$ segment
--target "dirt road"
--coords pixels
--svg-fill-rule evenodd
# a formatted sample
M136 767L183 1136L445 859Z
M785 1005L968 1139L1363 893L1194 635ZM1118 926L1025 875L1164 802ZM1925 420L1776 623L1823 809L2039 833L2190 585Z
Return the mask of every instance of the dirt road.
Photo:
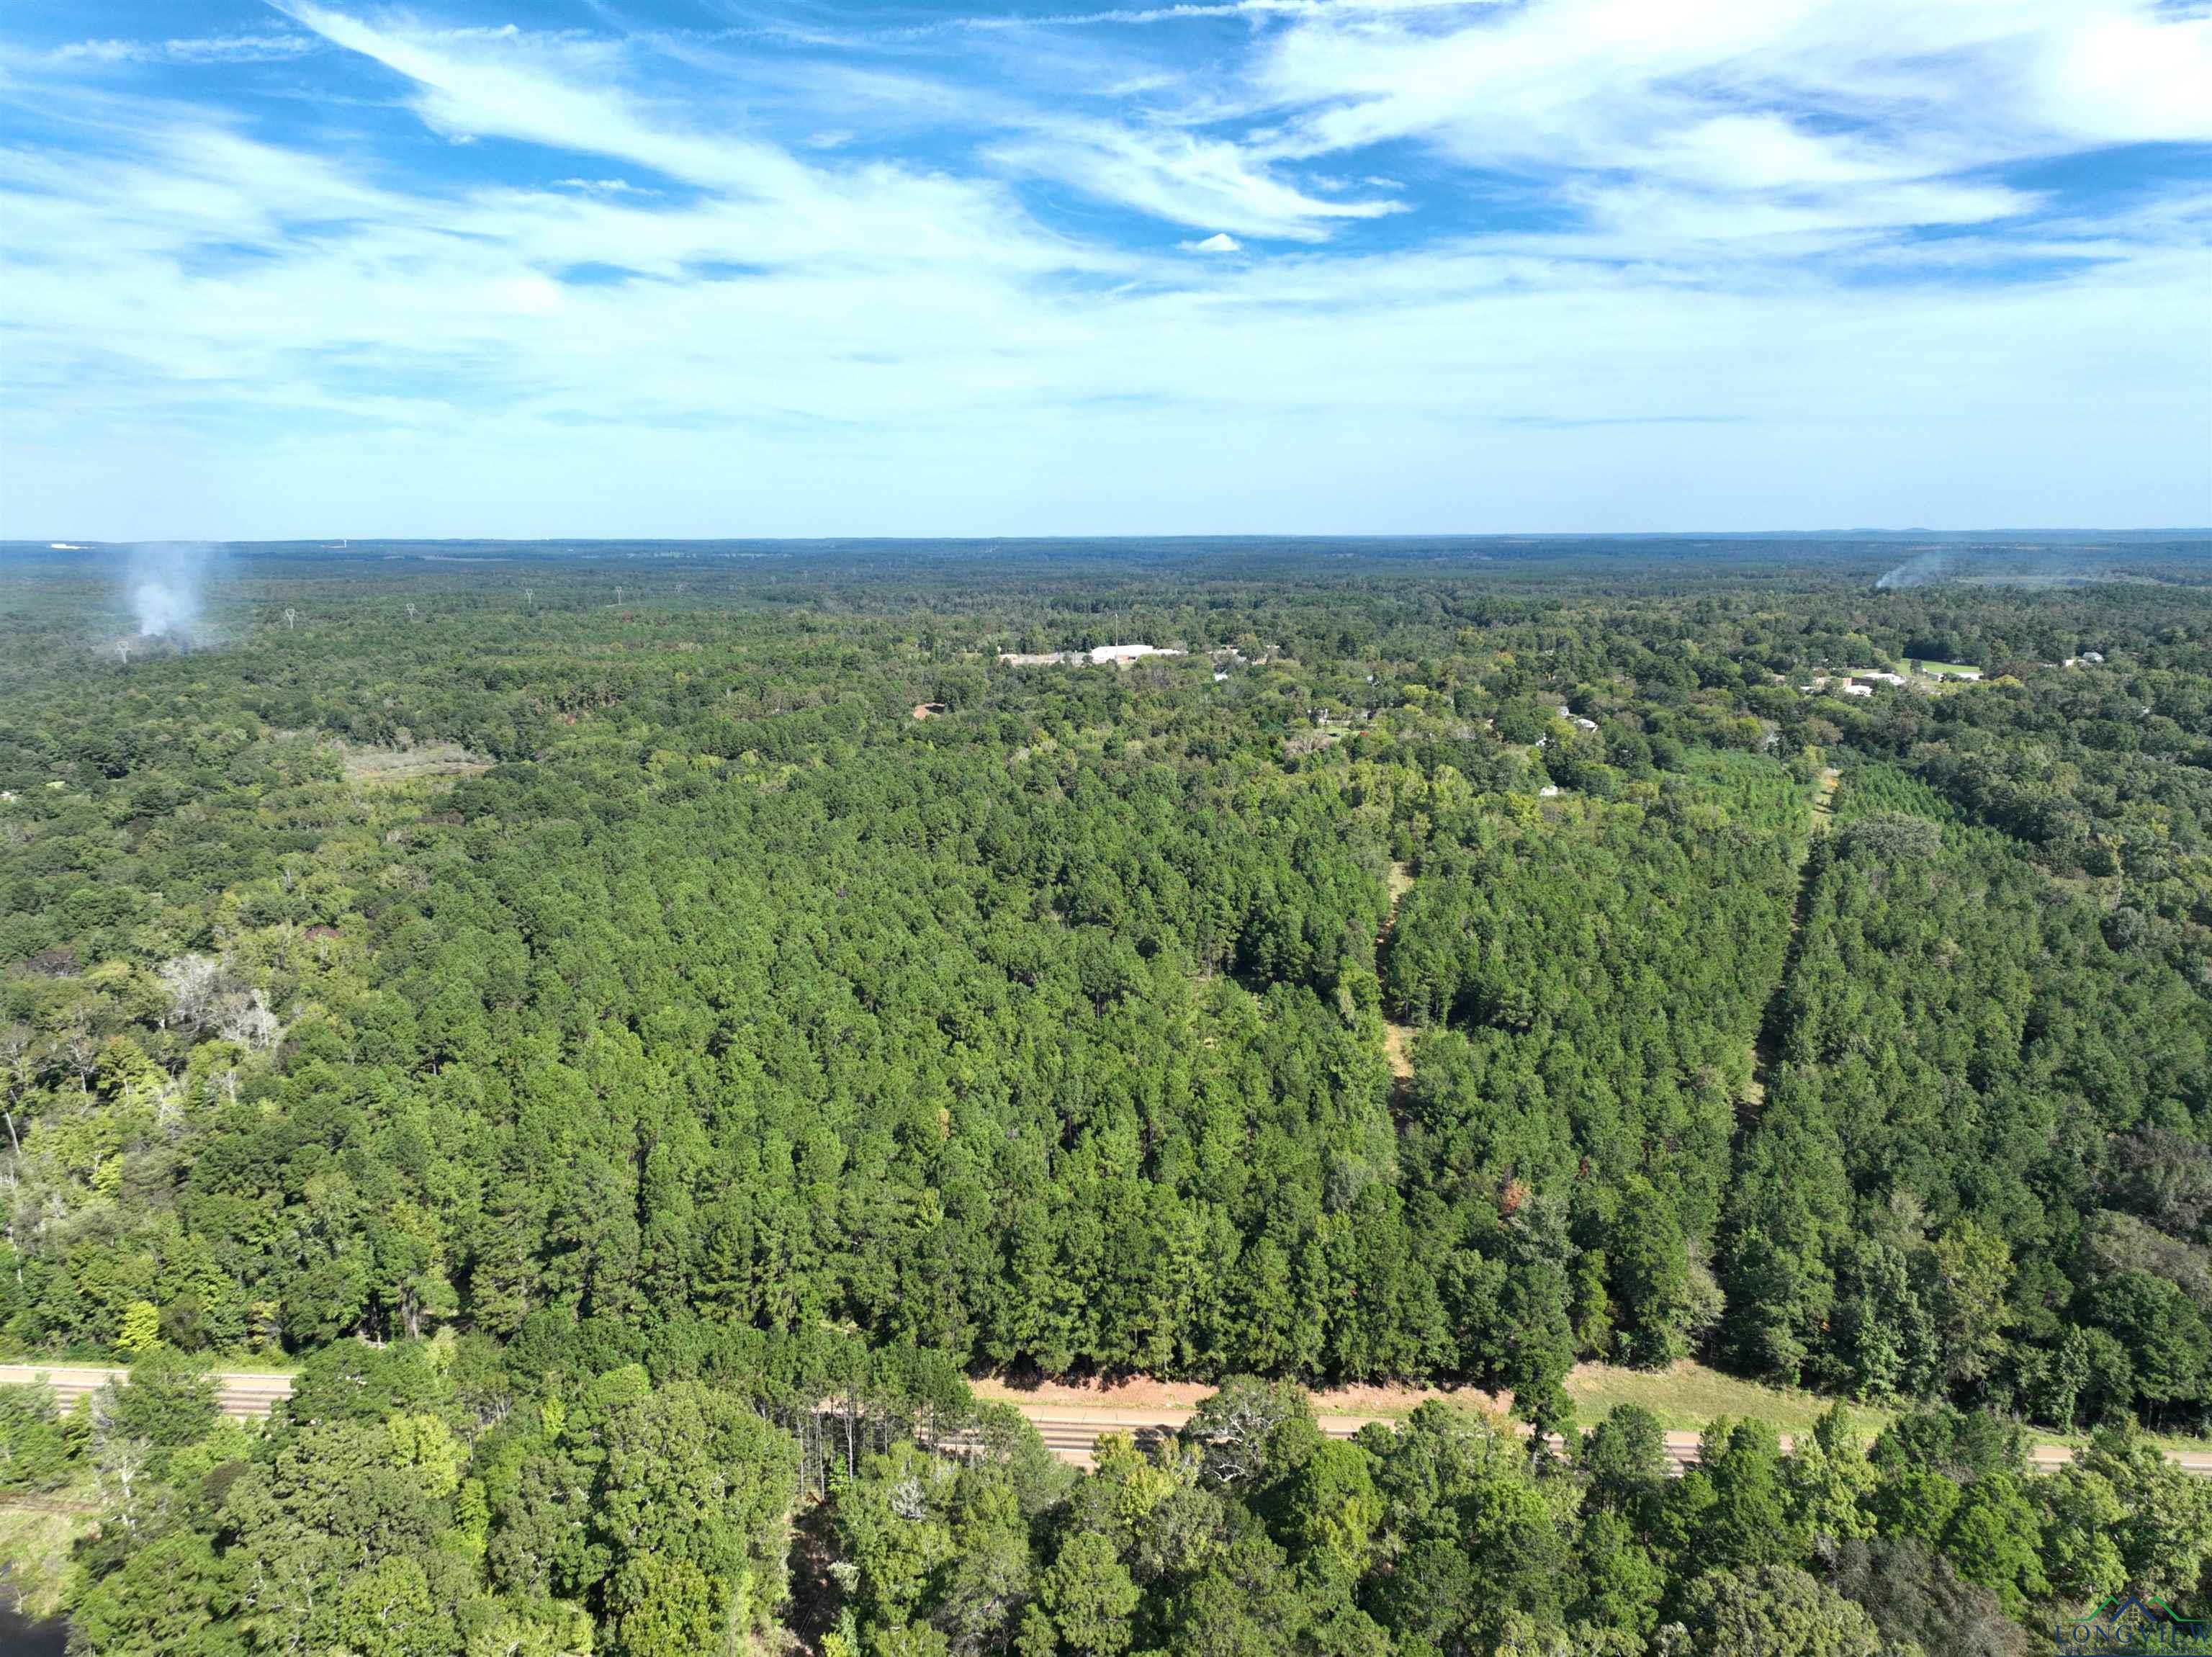
M1078 1465L1089 1465L1097 1440L1108 1433L1124 1432L1141 1443L1151 1438L1171 1436L1191 1416L1189 1407L1164 1405L1128 1409L1013 1401L1057 1456ZM224 1413L236 1418L264 1416L290 1392L290 1378L281 1374L228 1373L216 1375L218 1404ZM0 1365L0 1385L24 1384L44 1376L64 1407L127 1371L102 1367ZM1326 1413L1318 1418L1322 1432L1331 1438L1349 1439L1370 1422L1390 1425L1390 1416ZM1698 1451L1698 1435L1677 1431L1665 1435L1667 1453L1678 1469L1695 1464ZM2070 1461L2075 1452L2062 1444L2038 1444L2031 1451L2030 1460L2036 1471L2053 1471ZM2212 1452L2168 1452L2169 1459L2189 1473L2212 1477Z
M126 1376L128 1372L119 1368L88 1366L0 1364L0 1385L25 1384L44 1378L52 1388L60 1404L66 1410L82 1395L95 1391L112 1379ZM292 1382L288 1375L233 1373L216 1375L218 1405L224 1414L237 1418L267 1416L276 1402L289 1395Z

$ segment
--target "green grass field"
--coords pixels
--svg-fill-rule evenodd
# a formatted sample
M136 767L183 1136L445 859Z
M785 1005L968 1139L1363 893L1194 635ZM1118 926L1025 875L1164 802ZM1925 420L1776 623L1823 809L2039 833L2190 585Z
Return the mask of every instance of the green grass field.
M1801 1390L1780 1388L1730 1376L1686 1359L1662 1371L1646 1371L1600 1364L1581 1364L1570 1374L1565 1389L1577 1408L1578 1424L1587 1429L1623 1404L1638 1404L1651 1412L1667 1430L1698 1431L1719 1416L1759 1418L1787 1435L1809 1431L1816 1419L1837 1400ZM1850 1405L1863 1430L1871 1436L1893 1419L1893 1412L1875 1406Z
M0 1496L0 1602L18 1608L23 1616L36 1621L58 1615L62 1608L62 1593L74 1544L90 1531L94 1521L89 1514L12 1503ZM62 1497L89 1496L89 1491L64 1491Z
M1981 670L1970 664L1951 663L1915 660L1909 664L1914 669L1924 673L1939 676L1972 676L1978 674Z
M1869 1440L1897 1416L1896 1410L1834 1398L1803 1390L1772 1386L1727 1375L1692 1361L1684 1361L1664 1371L1642 1371L1607 1365L1583 1364L1571 1373L1565 1388L1577 1407L1578 1425L1586 1430L1622 1404L1638 1404L1654 1413L1665 1429L1698 1431L1719 1416L1761 1419L1789 1436L1806 1432L1832 1404L1844 1402L1862 1431ZM2153 1432L2147 1436L2162 1450L2200 1453L2212 1449L2212 1440ZM2028 1435L2033 1442L2085 1446L2090 1435L2031 1426Z

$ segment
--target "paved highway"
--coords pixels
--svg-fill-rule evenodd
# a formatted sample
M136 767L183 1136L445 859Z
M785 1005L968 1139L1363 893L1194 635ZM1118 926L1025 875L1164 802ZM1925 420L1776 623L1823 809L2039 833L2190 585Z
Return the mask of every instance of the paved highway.
M1047 1446L1065 1460L1088 1466L1097 1439L1117 1430L1138 1438L1171 1435L1190 1417L1190 1410L1170 1407L1127 1410L1016 1403L1016 1406L1038 1429ZM218 1404L226 1414L237 1418L267 1416L276 1402L289 1395L291 1382L287 1375L228 1372L216 1376ZM27 1383L43 1375L64 1406L127 1371L103 1367L0 1365L0 1385ZM1322 1432L1333 1438L1350 1438L1372 1420L1389 1424L1389 1417L1325 1414L1318 1418ZM1666 1451L1678 1468L1695 1464L1699 1437L1692 1432L1667 1433ZM2038 1444L2031 1450L2031 1463L2037 1471L2052 1471L2071 1461L2073 1450L2059 1444ZM2212 1477L2212 1452L2168 1452L2170 1459L2191 1474Z

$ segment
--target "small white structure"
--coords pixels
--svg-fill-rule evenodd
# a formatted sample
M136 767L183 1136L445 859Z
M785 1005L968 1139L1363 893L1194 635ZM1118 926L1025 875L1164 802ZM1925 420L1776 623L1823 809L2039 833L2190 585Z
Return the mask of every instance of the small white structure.
M1546 784L1538 790L1538 798L1551 798L1558 796L1560 791L1557 785Z
M1595 732L1598 728L1597 722L1586 717L1576 716L1570 721L1577 728L1587 732Z
M1045 653L1001 652L997 660L1005 666L1023 667L1077 663L1122 666L1151 656L1182 656L1187 652L1180 648L1156 647L1147 644L1114 644L1082 650Z
M2106 661L2104 656L2100 652L2091 651L2083 653L2081 660L2086 663L2095 664L2101 664Z
M1854 683L1840 685L1841 693L1846 696L1864 698L1871 698L1874 694L1873 686Z
M1861 682L1882 684L1899 688L1904 687L1908 682L1905 675L1881 670L1869 670L1856 673L1853 676Z

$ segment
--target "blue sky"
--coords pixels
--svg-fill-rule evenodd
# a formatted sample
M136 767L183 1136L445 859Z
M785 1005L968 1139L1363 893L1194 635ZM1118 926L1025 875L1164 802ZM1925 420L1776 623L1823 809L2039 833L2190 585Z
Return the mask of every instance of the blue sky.
M333 0L11 0L0 28L0 535L38 538L1515 531L2212 523L2212 0L1203 0L1170 6L737 4L708 0L435 1L399 10Z

